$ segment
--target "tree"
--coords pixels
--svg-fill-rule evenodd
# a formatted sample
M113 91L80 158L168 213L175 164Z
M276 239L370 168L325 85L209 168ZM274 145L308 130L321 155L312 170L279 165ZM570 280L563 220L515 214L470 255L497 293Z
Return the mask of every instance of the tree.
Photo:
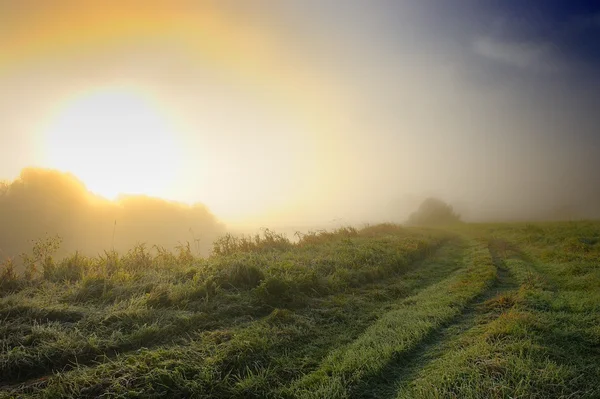
M439 199L430 197L424 200L419 207L417 211L412 213L409 218L407 223L411 225L420 225L425 226L455 224L461 222L460 215L453 211L452 206Z
M0 181L0 197L5 195L7 194L9 189L9 185L10 185L8 181Z

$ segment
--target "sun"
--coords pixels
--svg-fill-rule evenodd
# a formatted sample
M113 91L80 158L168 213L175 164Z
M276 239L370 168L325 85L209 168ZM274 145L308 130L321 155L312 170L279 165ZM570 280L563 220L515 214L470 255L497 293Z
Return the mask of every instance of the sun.
M141 194L166 197L178 174L178 148L177 137L174 125L156 103L145 93L129 89L104 89L90 92L75 97L61 105L44 131L43 148L46 158L46 166L73 173L83 181L90 191L113 200L120 194Z

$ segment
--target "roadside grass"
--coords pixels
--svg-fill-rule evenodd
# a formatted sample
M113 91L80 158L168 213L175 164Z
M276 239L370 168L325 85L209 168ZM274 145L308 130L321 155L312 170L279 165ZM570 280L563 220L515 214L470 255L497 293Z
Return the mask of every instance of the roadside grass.
M552 224L515 226L494 226L490 249L499 255L521 286L511 297L510 304L503 300L505 306L496 307L481 315L482 323L455 339L443 355L427 364L414 379L406 382L397 394L397 398L484 398L488 397L559 398L595 398L600 396L600 322L598 284L600 277L600 259L596 248L592 249L584 245L573 248L573 242L580 242L581 238L597 235L600 230L598 224L580 223L556 223ZM585 280L573 278L573 261L597 265L586 269Z

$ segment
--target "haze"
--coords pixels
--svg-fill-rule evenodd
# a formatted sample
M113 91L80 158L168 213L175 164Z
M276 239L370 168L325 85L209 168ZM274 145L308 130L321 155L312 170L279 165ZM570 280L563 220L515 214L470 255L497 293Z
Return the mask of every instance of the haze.
M454 205L467 221L600 217L600 139L597 107L600 102L600 12L598 6L581 2L559 7L550 2L484 1L141 1L0 1L0 177L12 182L29 166L72 173L93 193L111 200L122 194L151 196L184 204L205 204L207 211L230 228L324 225L334 220L351 223L405 220L423 198L434 195ZM187 234L192 223L185 222L179 235ZM113 214L107 218L109 231L114 221Z

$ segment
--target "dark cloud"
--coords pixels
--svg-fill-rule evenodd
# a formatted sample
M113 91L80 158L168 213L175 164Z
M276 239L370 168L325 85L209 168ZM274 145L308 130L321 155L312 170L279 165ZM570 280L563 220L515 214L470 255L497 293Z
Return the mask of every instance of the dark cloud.
M561 57L563 63L570 63L573 68L590 68L597 67L600 62L600 3L588 1L550 1L536 2L503 1L489 3L486 8L486 17L489 21L488 34L500 43L530 43L552 45L555 58Z

